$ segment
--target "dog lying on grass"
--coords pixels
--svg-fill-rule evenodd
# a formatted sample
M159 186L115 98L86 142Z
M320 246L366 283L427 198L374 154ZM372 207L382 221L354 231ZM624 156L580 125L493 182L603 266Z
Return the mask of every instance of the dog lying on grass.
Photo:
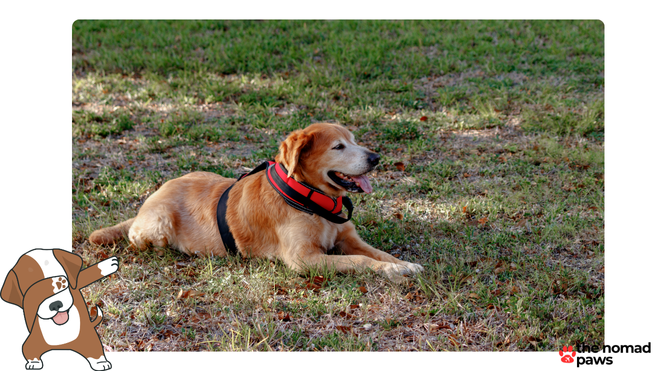
M341 272L348 273L371 269L395 280L423 271L420 265L400 260L387 253L374 248L362 241L349 219L353 206L345 195L349 192L371 193L373 189L366 175L378 164L380 156L356 144L352 133L340 125L323 123L318 123L292 133L281 144L275 161L262 166L263 170L242 178L238 181L207 172L194 172L168 182L146 200L136 217L113 226L95 231L89 237L90 242L97 244L112 244L127 235L132 245L143 250L150 246L161 247L169 246L189 255L212 256L225 256L235 250L244 257L280 258L288 267L303 273L312 267L332 267ZM346 255L326 255L327 251L335 247ZM348 219L341 214L343 204L349 209Z

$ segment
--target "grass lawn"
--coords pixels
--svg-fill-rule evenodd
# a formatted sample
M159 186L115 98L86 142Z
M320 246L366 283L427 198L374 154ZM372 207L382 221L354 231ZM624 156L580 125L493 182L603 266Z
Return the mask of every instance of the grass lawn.
M120 273L85 290L87 300L101 304L107 320L97 329L105 345L119 351L278 350L377 350L473 351L556 350L564 345L604 344L604 29L599 21L401 21L177 21L78 21L73 25L72 140L73 249L89 264L111 255L120 257ZM340 123L352 130L360 143L382 155L381 163L370 176L374 194L351 196L355 205L353 220L362 238L373 246L425 267L425 272L405 283L393 283L375 274L346 275L320 270L303 277L274 261L234 258L191 258L171 250L132 251L125 241L114 247L93 246L86 239L93 230L133 217L145 199L167 180L201 169L232 177L275 156L278 145L292 130L323 121Z

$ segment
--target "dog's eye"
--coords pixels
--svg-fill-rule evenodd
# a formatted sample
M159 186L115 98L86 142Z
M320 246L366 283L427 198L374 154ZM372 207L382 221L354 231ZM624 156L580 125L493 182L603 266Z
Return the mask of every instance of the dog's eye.
M345 148L345 146L341 143L338 144L334 147L331 149L336 150L340 150Z

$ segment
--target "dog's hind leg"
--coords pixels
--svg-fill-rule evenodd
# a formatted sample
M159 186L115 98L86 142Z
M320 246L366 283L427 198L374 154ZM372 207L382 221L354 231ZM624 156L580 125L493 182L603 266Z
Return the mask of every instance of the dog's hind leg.
M165 206L161 205L154 208L146 210L141 210L130 228L128 235L130 241L133 246L143 251L152 246L154 247L165 248L170 244L174 245L176 240L175 236L174 223L170 212Z
M23 354L27 362L25 368L29 370L35 370L42 369L43 363L41 357L44 353L51 349L44 349L43 340L40 342L29 336L23 345Z
M36 358L34 359L28 359L26 364L25 368L29 370L38 370L43 368L43 363L40 359Z
M87 361L89 362L91 368L97 371L106 370L110 369L112 367L110 362L106 359L104 355L102 355L98 358L87 357Z

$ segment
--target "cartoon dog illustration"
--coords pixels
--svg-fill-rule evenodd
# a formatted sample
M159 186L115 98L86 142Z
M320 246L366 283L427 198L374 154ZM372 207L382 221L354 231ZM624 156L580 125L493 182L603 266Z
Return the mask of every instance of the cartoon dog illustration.
M23 345L23 355L27 361L25 369L41 369L43 365L41 358L43 354L51 350L65 349L74 351L85 357L93 370L107 370L112 367L105 357L103 347L95 328L102 320L102 310L96 306L98 314L92 322L86 303L80 291L84 287L117 271L119 262L116 257L109 258L82 270L82 257L60 249L34 249L21 256L16 264L8 274L1 291L2 299L23 309L27 328L30 333Z

